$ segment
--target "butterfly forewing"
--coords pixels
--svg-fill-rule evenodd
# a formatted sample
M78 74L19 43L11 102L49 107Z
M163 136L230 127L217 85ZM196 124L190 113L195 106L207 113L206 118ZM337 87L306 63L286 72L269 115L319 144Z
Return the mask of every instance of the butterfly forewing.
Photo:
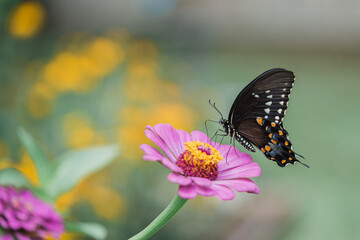
M260 75L241 91L235 100L229 114L229 120L234 126L239 125L242 120L247 119L252 119L259 117L281 124L287 108L289 97L295 78L293 73L284 69L278 69L272 69Z

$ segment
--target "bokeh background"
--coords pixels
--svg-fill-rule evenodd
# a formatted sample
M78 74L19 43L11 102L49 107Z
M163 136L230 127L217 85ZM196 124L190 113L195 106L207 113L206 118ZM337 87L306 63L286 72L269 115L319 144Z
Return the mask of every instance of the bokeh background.
M360 185L358 145L360 141L358 126L360 97L360 2L353 0L258 1L176 0L135 0L131 1L93 0L33 1L3 0L0 5L0 168L13 166L24 172L34 184L38 184L36 169L20 144L15 133L17 126L24 126L38 141L51 157L71 149L80 149L89 146L116 143L122 148L121 155L107 168L89 177L57 201L57 208L75 220L103 223L109 231L108 239L127 239L142 229L164 209L176 193L177 186L166 181L167 170L160 165L143 161L139 145L148 141L144 135L144 127L149 124L170 123L178 129L206 131L203 124L205 119L219 119L218 115L208 104L208 99L212 99L226 116L239 91L259 74L273 67L281 67L294 71L296 78L284 124L297 151L305 156L310 169L298 165L279 168L258 152L252 155L262 168L262 176L254 180L260 188L260 195L238 194L234 201L223 202L215 198L199 197L188 202L176 217L155 235L153 239L244 239L248 240L275 239L360 239ZM79 235L65 234L62 239L86 239ZM211 129L213 133L220 126L214 125Z

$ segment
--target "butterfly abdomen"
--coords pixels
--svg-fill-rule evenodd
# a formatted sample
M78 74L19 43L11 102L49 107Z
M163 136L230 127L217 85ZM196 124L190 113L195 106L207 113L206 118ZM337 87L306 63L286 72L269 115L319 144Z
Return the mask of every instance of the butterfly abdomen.
M242 136L237 132L236 131L235 138L243 147L244 147L248 150L254 152L255 152L255 148L254 147L249 141L250 140L248 140Z

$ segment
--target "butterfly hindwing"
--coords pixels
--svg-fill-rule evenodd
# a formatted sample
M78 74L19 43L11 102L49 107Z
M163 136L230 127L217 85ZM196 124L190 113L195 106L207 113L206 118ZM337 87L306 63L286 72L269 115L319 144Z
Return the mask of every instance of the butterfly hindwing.
M244 120L239 127L239 134L245 137L249 141L262 151L266 157L270 160L275 161L279 166L283 167L287 165L288 163L293 164L297 161L295 154L292 149L292 144L288 138L288 133L279 125L274 122L269 121L261 118L257 118L256 121L249 119Z
M295 154L292 149L292 144L288 137L288 133L279 125L274 122L271 122L267 120L263 120L259 118L257 120L258 124L263 127L266 132L267 136L267 143L260 146L258 146L268 159L275 161L279 166L283 167L287 165L288 163L293 164L297 161L300 162L296 158ZM262 120L262 125L260 124Z

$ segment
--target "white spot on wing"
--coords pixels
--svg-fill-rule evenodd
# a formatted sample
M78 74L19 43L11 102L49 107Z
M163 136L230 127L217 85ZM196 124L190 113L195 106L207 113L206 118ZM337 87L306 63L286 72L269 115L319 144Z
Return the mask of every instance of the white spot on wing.
M280 104L283 105L284 103L284 101L280 101Z
M270 113L270 108L266 108L266 109L263 110L268 114Z
M270 93L270 90L266 90L268 91L265 91L265 93Z
M268 101L270 102L265 103L266 105L271 106L272 102L273 101Z
M268 95L267 98L272 98L272 95Z
M285 94L282 94L281 97L284 98L285 98Z
M280 115L283 110L280 108L279 110L278 108L278 112Z

